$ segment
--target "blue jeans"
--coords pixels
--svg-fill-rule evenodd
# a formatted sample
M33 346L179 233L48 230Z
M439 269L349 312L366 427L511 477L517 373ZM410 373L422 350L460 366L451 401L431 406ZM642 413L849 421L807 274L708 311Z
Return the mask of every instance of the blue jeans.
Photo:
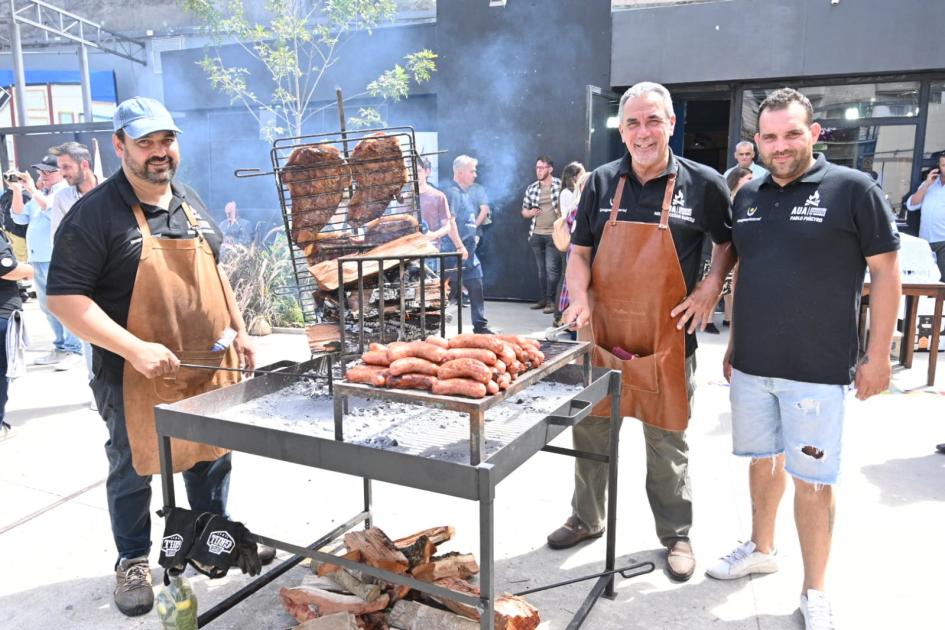
M37 295L41 309L45 314L54 334L54 346L56 350L77 354L82 354L82 342L76 336L63 326L61 322L48 310L47 301L47 279L50 262L33 262L34 278Z
M850 387L841 385L810 383L778 378L760 377L733 370L731 389L733 453L740 456L762 459L785 453L785 470L792 476L805 482L832 485L836 483L840 471L842 434L845 400Z
M113 535L119 556L117 561L149 555L151 546L150 504L151 500L151 476L139 476L132 465L132 455L125 423L123 401L123 388L120 381L110 381L99 374L91 384L99 413L106 422L109 434L105 447L109 463L109 471L106 483L107 500ZM231 469L230 453L213 462L201 462L183 473L188 501L192 510L225 515Z
M561 277L562 265L562 255L555 246L551 235L533 234L528 240L533 250L538 268L538 275L540 299L550 305L557 307L556 294Z
M8 400L8 390L9 380L6 376L7 368L6 346L5 342L9 319L4 317L0 319L0 423L4 422L5 418L5 407Z

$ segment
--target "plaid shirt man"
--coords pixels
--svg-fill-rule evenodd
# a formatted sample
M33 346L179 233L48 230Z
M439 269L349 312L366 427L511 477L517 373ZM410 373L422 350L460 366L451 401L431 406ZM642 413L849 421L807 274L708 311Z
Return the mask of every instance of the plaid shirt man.
M523 201L523 208L527 209L540 207L540 192L541 184L538 180L528 186L525 193ZM552 176L551 193L551 202L556 215L560 215L559 206L559 199L561 188L561 179ZM532 217L529 228L529 239L532 236L534 229L537 217Z

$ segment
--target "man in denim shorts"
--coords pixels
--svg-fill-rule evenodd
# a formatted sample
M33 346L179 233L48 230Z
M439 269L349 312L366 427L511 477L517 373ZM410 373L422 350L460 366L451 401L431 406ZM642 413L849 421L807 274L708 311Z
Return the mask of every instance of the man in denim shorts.
M824 588L835 510L833 490L840 468L844 404L852 383L861 401L888 388L891 371L888 355L900 297L898 253L899 238L892 212L880 187L866 174L829 163L812 149L821 131L807 97L788 87L771 93L759 107L759 130L754 138L770 175L749 182L735 197L733 211L733 242L739 258L733 330L723 367L730 380L734 455L752 458L749 475L752 504L752 536L706 572L716 579L735 579L754 573L771 573L778 569L774 540L776 513L790 474L795 484L795 517L805 569L800 606L807 630L834 629L831 609ZM861 290L867 266L871 276L869 345L860 357L857 324Z

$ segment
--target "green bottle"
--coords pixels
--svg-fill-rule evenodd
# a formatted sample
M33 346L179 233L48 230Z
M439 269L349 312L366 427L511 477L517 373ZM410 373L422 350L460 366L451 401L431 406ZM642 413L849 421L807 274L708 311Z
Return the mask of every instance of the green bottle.
M156 607L161 623L161 628L165 630L197 630L197 599L187 579L181 575L169 575L169 584L165 584L160 590L156 599ZM164 582L168 582L168 577L166 573Z

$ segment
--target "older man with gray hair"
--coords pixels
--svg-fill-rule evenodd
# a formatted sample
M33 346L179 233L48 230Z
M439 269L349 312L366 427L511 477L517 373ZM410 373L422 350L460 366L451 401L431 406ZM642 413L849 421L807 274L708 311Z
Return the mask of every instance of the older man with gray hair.
M489 210L489 203L484 188L476 182L478 160L467 155L460 155L453 161L453 179L445 186L443 191L447 196L449 207L453 213L460 238L469 255L463 264L463 285L468 289L474 333L492 333L485 317L483 287L483 272L481 263L476 253L477 229L487 217ZM456 289L454 281L450 297L461 303L462 298Z
M752 171L752 178L760 178L768 174L768 170L755 162L755 148L753 143L749 141L741 141L736 144L734 155L737 164L728 169L723 173L723 177L727 178L728 176L735 168L740 167L746 168Z
M696 329L705 327L718 300L725 274L733 265L728 191L723 178L713 169L673 154L668 144L676 122L670 94L662 85L645 81L633 86L621 97L619 130L627 152L619 159L595 169L587 183L576 216L566 278L572 302L561 318L578 328L579 339L592 341L592 363L622 372L620 415L640 419L646 444L647 477L645 486L660 541L667 551L667 572L674 580L686 581L694 574L695 560L688 536L692 522L692 494L688 473L688 448L685 432L689 421L695 365ZM576 461L572 513L563 526L547 537L551 548L566 548L605 532L605 496L616 497L615 479L609 479L607 466L582 454L617 454L609 420L610 400L573 428L574 448L581 453ZM700 282L702 266L701 248L705 233L715 241L711 273Z

